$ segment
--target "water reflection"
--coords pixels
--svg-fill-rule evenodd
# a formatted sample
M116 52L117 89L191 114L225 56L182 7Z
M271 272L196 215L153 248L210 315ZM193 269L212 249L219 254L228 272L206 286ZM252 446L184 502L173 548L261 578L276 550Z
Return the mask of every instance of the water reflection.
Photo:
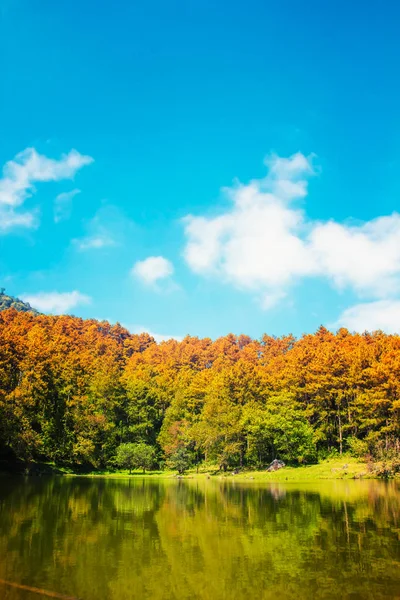
M326 482L314 485L248 485L214 480L88 479L55 477L48 479L0 479L0 578L55 591L87 600L125 600L130 598L173 599L240 599L252 596L265 599L280 598L375 598L395 598L400 596L400 492L397 484L372 481L356 482ZM34 595L0 586L0 596L9 600L30 599Z

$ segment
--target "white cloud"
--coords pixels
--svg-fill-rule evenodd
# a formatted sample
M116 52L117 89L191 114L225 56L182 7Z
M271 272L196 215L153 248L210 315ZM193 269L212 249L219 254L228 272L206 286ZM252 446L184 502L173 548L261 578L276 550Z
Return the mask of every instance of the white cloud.
M141 280L147 285L154 285L160 280L168 278L173 274L174 270L172 263L167 259L161 256L153 256L141 261L137 261L131 270L132 275L133 275Z
M306 158L302 153L298 152L288 158L286 157L279 157L278 155L274 154L267 156L264 162L269 169L269 177L279 180L291 180L296 177L303 177L304 174L314 174L314 169L312 165L312 160L314 155L310 155Z
M297 153L289 159L274 157L267 160L271 172L264 179L244 185L239 184L225 191L232 201L232 208L223 214L212 218L189 216L185 218L185 232L188 240L184 253L188 265L197 273L217 275L225 281L243 289L251 290L262 297L264 305L271 305L271 301L265 298L278 299L284 295L285 289L294 279L315 273L317 266L306 242L302 237L306 231L305 218L302 210L289 204L306 194L307 186L306 176L313 174L311 159Z
M283 291L274 291L276 292L271 291L260 298L260 302L261 306L264 310L268 310L276 305L288 295Z
M400 215L396 214L389 216L381 217L358 226L347 226L332 222L316 225L310 236L313 251L319 264L319 272L332 280L336 287L340 288L351 287L361 296L383 297L398 292L400 284Z
M0 205L0 232L6 232L15 227L34 228L37 224L37 211L35 210L28 212L16 212L13 208Z
M183 341L183 336L163 334L153 332L144 326L138 325L134 325L130 326L128 325L124 325L125 328L133 334L137 334L146 333L153 337L158 344L163 341L167 341L171 339L175 339L177 341Z
M374 302L357 304L344 310L337 321L330 327L334 328L345 327L351 331L356 331L361 332L368 331L381 330L387 333L400 333L400 300L380 300Z
M21 296L23 300L29 303L33 307L42 312L57 314L64 314L79 305L88 304L92 301L90 297L75 290L70 292L40 292L36 294L25 294Z
M75 150L71 150L68 154L64 155L58 160L52 159L40 154L33 148L27 148L3 167L3 175L0 181L0 228L4 231L15 226L34 227L36 222L34 212L18 212L18 208L30 197L36 192L34 183L39 182L57 181L72 178L79 169L93 162L93 157L82 155Z
M115 245L115 241L111 238L107 232L100 233L90 236L88 236L79 240L74 240L79 250L83 251L88 250L95 249L99 249Z
M331 221L325 223L311 220L295 202L307 196L309 177L314 174L313 158L298 153L288 158L272 156L265 160L270 171L264 179L251 181L248 185L238 184L224 190L232 204L225 212L213 217L189 215L183 219L186 238L184 257L190 268L198 274L217 277L222 281L253 293L265 309L271 308L287 295L289 287L302 278L321 277L338 289L349 288L361 297L384 298L400 292L400 216L396 213L361 224L342 224Z
M100 250L104 248L120 245L128 234L132 236L131 222L124 217L117 208L111 205L103 205L97 212L85 225L86 235L81 238L73 239L72 244L80 251Z
M74 189L74 190L57 195L54 202L54 221L57 223L64 220L68 219L70 216L72 208L72 199L82 191L78 189Z

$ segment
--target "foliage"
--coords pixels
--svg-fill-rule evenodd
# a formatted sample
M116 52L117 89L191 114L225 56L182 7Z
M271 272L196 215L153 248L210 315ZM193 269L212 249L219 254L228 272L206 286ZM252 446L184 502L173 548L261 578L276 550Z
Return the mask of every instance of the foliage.
M305 335L297 340L292 336L277 338L265 335L259 341L230 334L215 341L188 336L181 341L171 340L157 344L149 334L133 335L119 325L67 316L46 316L11 308L0 312L0 453L12 452L19 459L48 461L69 466L83 465L103 469L115 459L121 446L132 444L161 458L178 469L205 461L218 464L221 470L245 466L261 468L277 457L291 464L311 463L321 456L339 455L348 450L355 456L363 456L367 451L377 460L386 461L390 449L398 453L400 433L400 336L380 333L352 334L341 328L335 335L321 326L314 335ZM138 468L149 468L145 460Z
M30 304L19 299L8 295L4 293L6 288L0 288L0 312L7 309L12 308L19 311L26 312L28 311L34 314L39 315L38 311L31 307Z
M361 440L355 437L351 436L347 439L347 445L352 456L360 458L364 457L369 452L368 444L365 440Z
M191 457L189 453L186 449L182 447L178 447L176 451L172 454L170 456L167 461L167 466L173 470L177 470L180 475L184 474L191 465Z
M136 466L136 445L131 443L125 443L118 446L115 459L115 464L122 468L129 469L130 473Z
M125 443L118 446L115 460L116 464L120 467L129 469L131 474L132 469L137 469L141 468L144 472L152 468L155 457L155 452L154 448L144 443Z
M250 403L245 407L243 420L247 433L247 457L250 463L260 466L277 458L293 463L313 462L316 458L316 449L313 430L307 421L303 412L296 405L293 398L280 395L274 395L269 398L265 406L258 407Z

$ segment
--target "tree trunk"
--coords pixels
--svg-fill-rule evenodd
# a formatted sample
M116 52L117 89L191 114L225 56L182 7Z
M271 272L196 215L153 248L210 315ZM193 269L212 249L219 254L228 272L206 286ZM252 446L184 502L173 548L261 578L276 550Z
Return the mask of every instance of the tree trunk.
M385 440L385 449L387 453L389 448L389 444L388 431L387 433L388 427L388 419L386 419L386 423Z
M342 439L342 429L341 418L340 409L338 406L338 417L339 435L339 443L340 455L342 455L343 446Z

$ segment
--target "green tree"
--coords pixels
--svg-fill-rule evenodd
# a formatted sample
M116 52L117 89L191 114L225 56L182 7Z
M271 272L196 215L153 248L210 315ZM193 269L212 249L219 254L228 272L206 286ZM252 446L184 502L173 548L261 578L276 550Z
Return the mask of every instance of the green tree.
M118 446L116 455L115 459L115 463L120 467L129 469L130 475L132 470L136 465L136 444L129 443L125 443Z
M293 397L289 395L273 395L266 400L266 405L247 404L243 411L242 422L247 434L247 460L260 466L276 458L280 458L287 461L300 463L313 461L316 456L316 450L313 430L305 418L304 412L296 404Z
M118 466L129 469L130 475L133 468L142 468L145 474L146 469L151 469L155 458L155 448L144 443L140 443L136 444L132 443L124 443L118 447L115 461Z
M241 422L242 406L235 403L223 372L214 379L208 389L200 420L193 425L191 434L197 448L204 453L206 461L215 461L225 472L227 468L242 464L243 450L243 427Z
M190 453L183 447L178 447L176 451L171 455L167 461L167 465L172 469L176 469L181 476L190 466L191 466L192 462Z

